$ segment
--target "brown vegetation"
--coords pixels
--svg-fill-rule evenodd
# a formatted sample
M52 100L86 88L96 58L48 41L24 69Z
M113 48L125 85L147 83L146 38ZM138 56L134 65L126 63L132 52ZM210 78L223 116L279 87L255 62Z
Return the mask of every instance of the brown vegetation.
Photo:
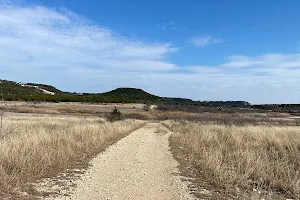
M246 124L269 125L300 125L300 120L296 120L297 117L287 113L274 112L270 111L262 111L245 108L221 108L221 110L214 108L199 107L199 110L193 110L194 112L181 111L171 110L167 111L157 110L153 105L154 109L145 110L145 104L114 104L110 103L104 104L76 103L72 102L68 103L50 103L43 102L39 103L29 102L5 102L0 105L0 110L16 113L26 113L49 114L55 115L90 116L104 117L116 107L122 114L123 118L128 119L159 120L159 121L168 119L179 120L185 120L201 122L205 123L224 124L228 125L233 124L246 125Z
M141 119L151 121L176 120L167 124L176 133L170 139L173 152L175 156L182 164L187 163L184 167L192 176L198 177L198 185L202 181L205 187L212 186L209 190L224 191L219 197L226 199L227 194L238 194L249 200L252 194L248 194L251 190L273 192L271 197L278 194L288 197L299 198L300 179L299 162L300 136L298 136L300 119L287 113L283 113L267 111L261 112L236 108L228 110L214 108L197 110L197 112L190 112L171 110L165 111L159 110L145 109L144 104L96 104L74 103L42 103L8 102L0 106L0 110L12 112L35 113L30 118L28 114L19 114L5 113L4 125L0 130L0 198L5 195L28 189L28 183L46 177L50 177L67 169L85 167L90 158L105 149L108 145L126 135L131 131L141 126L142 122L129 120L112 123L108 123L98 117L107 117L115 106L122 112L122 119ZM41 117L41 113L47 113L61 116L48 116ZM163 130L157 130L156 134L164 134ZM191 122L185 122L181 120L188 120Z
M267 199L281 199L275 195L297 199L300 197L300 128L295 126L269 126L263 125L255 126L251 125L239 126L230 125L232 126L209 124L205 124L189 122L174 122L170 121L165 123L175 134L171 136L170 140L172 149L176 158L180 154L185 157L178 160L186 167L196 177L195 181L198 187L203 187L203 182L213 187L205 189L219 190L224 194L220 196L224 198L229 193L241 196L237 199L254 199L253 191L256 191L257 198L267 196Z
M13 101L9 102L7 101L0 104L0 109L7 112L24 113L29 113L52 114L69 114L81 116L89 116L89 115L105 116L105 113L112 111L115 106L123 113L127 113L138 112L142 111L144 104L133 104L111 103L90 103L68 102L55 103L47 102L21 102Z
M17 194L22 194L21 191L26 191L30 193L29 188L30 183L42 178L54 176L61 172L68 169L85 167L90 159L95 155L102 151L109 145L127 135L134 130L142 126L143 122L131 120L120 121L112 123L109 123L99 118L54 117L12 116L7 116L3 123L2 133L11 131L0 139L0 198L9 197L16 197Z

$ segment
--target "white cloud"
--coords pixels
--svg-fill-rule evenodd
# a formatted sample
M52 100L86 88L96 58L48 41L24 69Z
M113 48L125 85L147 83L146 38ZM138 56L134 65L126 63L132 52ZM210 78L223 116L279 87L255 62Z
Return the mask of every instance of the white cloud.
M15 6L9 5L0 7L0 57L3 61L0 68L5 68L8 66L19 69L24 67L28 70L54 68L74 68L78 67L103 69L104 68L118 68L118 70L127 70L146 71L144 70L157 71L169 70L176 66L167 63L163 60L166 55L178 50L170 44L150 44L133 40L120 36L109 29L101 27L86 20L69 11L61 11L39 6L27 7Z
M175 22L171 20L172 21L166 21L164 17L162 17L162 21L161 24L157 24L156 26L162 30L164 31L168 31L172 30L173 31L177 29L177 26Z
M224 40L216 38L212 36L208 35L200 35L202 36L195 37L189 40L189 43L197 47L202 47L210 45L224 42Z
M287 54L272 53L274 54L265 54L261 56L253 57L249 57L240 55L236 55L228 57L229 62L224 63L222 66L227 67L251 67L270 68L295 68L299 67L300 69L300 54L291 54L285 55Z
M226 61L215 66L198 65L192 66L181 66L168 62L166 57L179 49L168 43L149 43L135 40L119 35L112 30L98 25L67 10L58 10L40 6L22 6L14 5L8 2L0 5L0 79L5 79L28 82L36 82L54 85L65 91L90 92L102 92L119 87L134 87L141 88L158 95L165 96L184 97L202 100L245 100L258 103L300 102L300 78L300 54L266 54L254 57L241 55L228 57ZM210 36L203 36L194 41L196 45L201 46L223 42Z
M185 68L192 72L198 74L223 74L224 72L221 68L217 67L205 66L190 66Z

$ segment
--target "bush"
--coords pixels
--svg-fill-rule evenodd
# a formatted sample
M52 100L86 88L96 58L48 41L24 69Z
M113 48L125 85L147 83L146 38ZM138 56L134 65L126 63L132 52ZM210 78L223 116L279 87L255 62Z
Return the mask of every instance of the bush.
M111 122L117 121L121 120L121 116L122 116L121 112L115 107L113 110L113 111L106 115L106 119Z
M143 107L144 112L145 111L149 111L151 106L151 104L145 104Z

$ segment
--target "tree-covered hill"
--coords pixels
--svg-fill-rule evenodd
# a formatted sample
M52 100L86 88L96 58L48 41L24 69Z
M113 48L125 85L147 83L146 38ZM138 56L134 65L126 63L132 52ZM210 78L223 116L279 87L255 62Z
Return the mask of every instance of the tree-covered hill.
M147 102L147 101L151 102L160 101L162 98L148 93L140 89L130 88L117 88L117 89L101 94L105 97L114 97L123 100L127 101L125 100L129 99L136 102Z
M21 83L5 80L0 80L3 94L5 100L12 101L16 100L31 101L39 101L62 102L84 102L107 103L150 103L159 101L162 98L148 93L140 89L130 88L119 88L108 92L92 94L93 93L74 93L64 92L52 86L48 85L32 83Z
M46 94L45 90L51 93L60 94L63 92L59 90L52 86L39 84L27 83L21 83L10 81L4 80L0 80L1 82L3 94L8 95L37 95Z
M4 80L0 80L3 93L4 99L8 101L38 101L61 102L79 102L102 103L152 103L163 105L172 105L179 106L183 105L200 106L210 106L214 107L221 106L234 106L241 107L251 105L247 102L239 101L204 101L206 102L198 101L194 101L190 99L182 98L175 98L161 97L147 93L141 89L131 88L118 88L109 92L92 94L93 93L74 93L64 92L52 86L48 85L32 83L21 83L10 81Z

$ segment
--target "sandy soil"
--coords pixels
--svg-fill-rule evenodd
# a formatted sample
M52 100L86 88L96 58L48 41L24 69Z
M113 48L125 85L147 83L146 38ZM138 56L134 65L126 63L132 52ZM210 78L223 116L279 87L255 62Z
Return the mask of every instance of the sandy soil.
M91 166L82 177L75 182L76 186L69 197L58 197L55 199L65 199L84 200L82 199L97 200L116 199L121 200L125 199L150 200L189 200L194 198L188 191L187 183L181 181L177 168L178 164L173 158L169 148L168 139L171 132L161 125L157 123L149 123L148 125L136 131L109 148L104 152L100 154L91 162Z

